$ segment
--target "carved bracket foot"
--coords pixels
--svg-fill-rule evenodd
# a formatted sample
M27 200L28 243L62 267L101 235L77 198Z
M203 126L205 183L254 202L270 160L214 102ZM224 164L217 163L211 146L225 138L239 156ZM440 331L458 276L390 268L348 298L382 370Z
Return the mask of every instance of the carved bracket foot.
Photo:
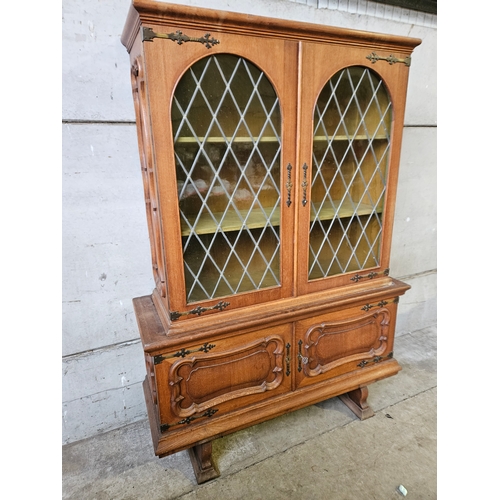
M189 454L196 478L198 484L201 484L215 478L219 477L220 475L213 462L212 455L212 442L208 442L200 445L196 445L193 447L188 449Z
M373 416L374 416L374 412L372 408L368 405L367 401L368 395L368 389L366 386L362 386L362 387L344 394L340 395L339 398L360 420L364 420Z

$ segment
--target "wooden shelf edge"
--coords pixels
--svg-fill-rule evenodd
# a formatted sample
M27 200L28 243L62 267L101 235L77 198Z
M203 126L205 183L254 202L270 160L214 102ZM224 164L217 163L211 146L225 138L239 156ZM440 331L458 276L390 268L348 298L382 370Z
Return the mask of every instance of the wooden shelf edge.
M261 137L261 139L249 137L236 137L232 139L230 138L219 136L197 137L192 136L178 137L174 142L174 144L191 144L208 143L213 144L244 143L254 144L257 143L280 142L279 137ZM355 140L356 141L367 141L374 140L379 141L384 140L389 141L388 137L384 135L376 136L372 137L364 135L358 135L351 137L344 135L337 135L333 137L325 136L313 136L313 143L331 141L338 142L336 141L343 142Z
M223 232L238 231L242 229L241 219L237 216L233 216L236 222L230 220L223 221L221 212L214 212L216 213L202 215L198 221L195 234L214 234L219 227ZM311 212L310 221L317 220L324 221L349 218L355 215L359 216L368 215L373 213L382 214L382 209L378 207L375 211L372 206L367 204L359 204L356 210L342 207L336 209L331 207L322 208L317 216ZM245 228L252 229L257 229L265 227L269 223L273 226L280 226L281 216L281 210L277 208L270 219L263 219L260 221L252 220L245 225ZM181 236L189 236L191 231L184 222L181 222ZM248 212L242 211L240 212L245 220ZM219 225L214 224L213 217L219 220ZM313 206L317 206L320 204L313 201ZM272 208L268 210L271 213ZM223 222L221 226L220 222Z
M313 293L306 296L292 297L245 308L230 309L169 324L164 327L150 295L132 299L144 351L151 355L158 354L167 349L171 349L187 341L199 342L211 338L215 335L222 336L238 331L242 333L273 325L295 321L301 318L334 311L343 308L403 295L411 286L389 277L374 279L369 282L352 284L332 290Z

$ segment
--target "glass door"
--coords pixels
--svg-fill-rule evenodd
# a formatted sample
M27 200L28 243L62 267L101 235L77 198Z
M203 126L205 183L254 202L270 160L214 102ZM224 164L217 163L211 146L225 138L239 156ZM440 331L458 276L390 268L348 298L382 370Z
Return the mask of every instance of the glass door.
M179 215L182 244L183 266L186 304L281 286L281 190L282 120L279 99L273 86L262 70L245 58L229 54L217 54L201 58L185 72L175 89L171 111Z
M351 272L375 268L380 265L380 256L391 132L392 112L391 102L386 89L380 77L366 67L354 66L343 69L330 78L318 97L314 112L308 266L308 280L314 280Z
M401 69L386 63L374 69L367 60L366 49L356 48L341 51L334 47L323 47L312 44L304 44L302 55L304 75L308 75L307 83L302 79L302 104L300 127L302 136L299 157L303 165L303 203L299 209L298 228L299 239L298 290L302 294L386 276L389 256L397 166L391 170L396 112L399 127L396 133L401 134L404 108L400 107L395 111L390 90L402 78Z

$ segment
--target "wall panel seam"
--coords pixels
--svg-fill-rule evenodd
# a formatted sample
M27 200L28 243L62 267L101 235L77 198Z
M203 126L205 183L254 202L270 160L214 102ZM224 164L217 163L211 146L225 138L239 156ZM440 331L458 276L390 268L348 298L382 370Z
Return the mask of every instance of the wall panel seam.
M100 354L100 353L133 345L137 344L141 342L140 338L136 338L138 339L134 339L118 343L99 347L90 349L76 353L69 354L61 356L63 361L70 361L74 358L80 358L94 354Z

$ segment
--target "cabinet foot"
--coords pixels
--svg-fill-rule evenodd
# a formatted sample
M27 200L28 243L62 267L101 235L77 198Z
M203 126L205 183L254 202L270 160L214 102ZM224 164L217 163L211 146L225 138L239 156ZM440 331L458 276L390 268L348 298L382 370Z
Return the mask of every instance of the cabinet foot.
M366 386L362 386L362 387L341 395L339 397L342 402L361 420L363 420L374 416L374 412L372 408L368 405L367 401L368 395L368 389Z
M189 454L196 478L198 484L201 484L212 479L219 477L220 473L216 468L213 462L212 455L212 442L207 442L207 443L196 445L188 449Z

